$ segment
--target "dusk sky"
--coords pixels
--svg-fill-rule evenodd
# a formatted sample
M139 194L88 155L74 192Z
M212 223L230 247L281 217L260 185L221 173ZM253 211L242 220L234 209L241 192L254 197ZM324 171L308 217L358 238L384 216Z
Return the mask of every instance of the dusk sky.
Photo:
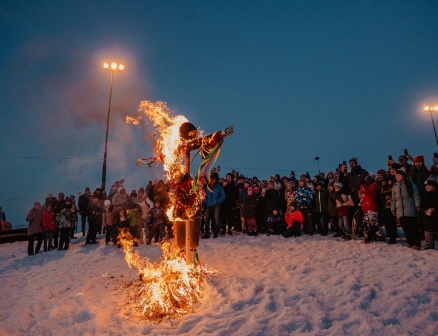
M127 192L163 175L161 167L135 166L138 158L152 156L151 143L144 140L152 135L152 125L135 126L124 123L125 115L135 115L141 100L164 101L176 115L182 114L207 134L233 124L236 133L226 139L216 165L222 166L222 175L234 168L245 175L266 178L273 174L288 175L290 171L317 173L318 167L314 158L318 156L321 171L334 170L340 162L356 156L362 166L371 172L385 168L388 154L398 157L406 147L412 155L424 154L429 168L433 153L438 150L429 113L422 112L425 104L438 104L438 1L94 1L41 1L3 0L0 4L1 122L0 163L3 180L0 203L14 226L25 225L25 216L35 200L43 202L47 193L79 194L88 185L92 190L100 186L108 102L110 73L101 69L104 61L119 61L125 65L124 73L114 75L108 153L107 190L113 181L125 178Z

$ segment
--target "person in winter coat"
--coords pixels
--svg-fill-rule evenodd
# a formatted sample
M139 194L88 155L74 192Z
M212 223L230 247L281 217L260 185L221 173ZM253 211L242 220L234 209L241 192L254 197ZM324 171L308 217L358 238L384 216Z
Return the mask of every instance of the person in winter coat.
M292 237L299 237L301 234L301 232L303 225L304 218L301 212L296 208L297 204L293 202L288 205L286 209L285 220L287 227L286 226L286 231L282 233L283 237L287 238Z
M84 193L79 197L78 202L78 207L81 220L81 230L84 237L85 235L85 231L87 216L87 208L91 198L91 192L89 187L86 187Z
M133 238L135 238L134 241L134 246L138 246L140 242L140 238L142 233L143 220L142 219L141 207L137 204L135 204L132 208L127 211L128 216L129 218L130 228L130 232Z
M307 234L314 235L315 227L313 219L313 193L311 189L307 188L306 183L306 178L300 178L298 187L295 194L295 201L297 204L298 209L302 212L304 219L303 227L304 229L304 233Z
M269 182L268 180L268 188L266 192L265 197L267 205L267 210L270 215L274 209L280 210L282 204L279 192L278 191L275 187L275 184L274 180L270 180Z
M423 199L426 191L425 190L425 183L427 179L428 179L430 175L430 171L424 166L424 157L423 155L419 155L414 158L414 165L413 165L408 173L408 176L411 180L417 187L420 194L421 199Z
M408 179L406 171L404 168L399 168L396 173L396 182L393 187L392 192L391 210L394 216L396 216L402 227L406 238L407 246L416 249L420 249L420 234L417 219L419 210L420 212L421 199L417 187Z
M426 192L424 198L424 204L425 212L424 210L425 232L425 239L424 250L435 249L435 243L436 237L438 230L438 190L437 192L438 184L434 178L430 178L425 181L425 186Z
M111 201L115 211L117 212L122 208L126 210L129 209L132 202L124 187L120 186L117 190L117 194L114 195Z
M115 245L116 241L116 238L118 234L118 230L115 226L115 219L114 210L110 200L105 200L104 203L105 208L102 215L102 226L104 227L105 231L105 241L107 246L111 240L112 240Z
M342 191L343 185L340 181L334 184L334 189L336 193L336 204L338 215L338 225L342 232L341 234L343 239L347 240L351 240L351 236L349 220L348 216L349 208L351 203L347 196Z
M354 157L349 160L350 170L351 171L347 172L345 164L342 164L340 173L339 180L343 185L347 187L351 196L352 204L349 208L349 220L351 221L355 212L360 209L359 202L360 200L359 195L360 185L364 183L364 179L369 173L358 164L358 159Z
M335 180L331 180L328 184L328 189L329 193L328 198L328 208L329 216L331 231L335 231L336 232L334 236L337 237L341 237L343 232L342 231L339 226L338 219L338 213L336 205L336 193L334 188Z
M147 223L149 227L148 233L146 239L146 244L149 245L154 237L154 242L164 241L166 233L165 230L168 219L167 215L163 208L161 207L161 203L160 198L156 196L154 200L154 206L149 212L147 219Z
M103 210L100 204L99 199L97 195L93 194L91 201L87 208L87 214L89 225L89 230L86 237L86 244L97 244L96 238L98 227L102 226L102 216Z
M150 210L153 206L154 205L153 201L149 198L145 191L141 186L138 190L137 203L140 206L141 210L141 214L142 224L141 229L144 229L146 234L146 219ZM143 238L143 234L141 231L140 236L140 244L144 244Z
M252 236L256 236L257 234L256 212L257 202L257 197L258 196L253 193L253 187L248 187L247 191L247 195L244 201L243 208L243 214L246 220L246 222L248 226L248 235Z
M397 244L397 225L396 220L391 211L391 204L392 190L393 184L392 179L387 178L386 172L382 169L377 172L378 177L376 182L379 186L378 201L378 220L380 225L385 227L387 237L389 238L387 242L389 244ZM381 179L378 175L382 175Z
M115 240L115 244L120 248L121 246L119 238L120 232L129 230L130 225L129 218L126 213L126 211L124 208L120 208L118 212L116 212L115 219L115 224L114 228L115 234L114 232Z
M223 188L226 196L224 201L221 205L221 223L222 229L221 234L224 235L226 231L228 234L232 234L232 229L236 223L236 211L238 199L238 190L233 180L233 177L231 173L226 174L226 181L224 181Z
M43 236L42 217L43 213L42 211L40 202L35 202L33 207L28 213L25 220L29 223L27 231L28 239L28 256L33 255L40 252L40 249L43 242ZM37 245L34 251L34 240L37 240Z
M221 185L217 182L218 178L217 172L210 175L210 181L205 191L206 192L206 196L202 203L206 206L205 219L205 229L204 234L201 238L210 238L210 221L214 218L214 224L212 225L213 237L217 238L220 228L220 208L221 204L225 201L226 197L224 190Z
M283 215L282 217L277 209L273 209L271 214L268 216L266 225L268 230L268 236L271 234L280 234L284 232L286 228L285 220Z
M369 175L364 178L365 184L360 185L360 190L363 196L361 206L363 214L363 227L364 243L368 243L371 241L384 241L384 237L383 233L380 229L378 223L378 207L377 196L379 191L379 187L372 177Z
M324 236L328 235L329 212L328 211L328 192L323 181L318 181L316 184L316 188L313 195L314 218L316 223L317 228L319 233Z
M72 204L71 199L67 197L65 200L65 206L60 212L58 216L58 224L60 235L59 246L59 250L68 250L69 246L71 229L75 220L77 220L77 213L76 208L74 204Z
M45 211L43 211L42 220L42 224L44 232L44 252L52 250L53 246L53 234L55 229L55 225L57 225L55 214L54 214L52 205L48 204Z

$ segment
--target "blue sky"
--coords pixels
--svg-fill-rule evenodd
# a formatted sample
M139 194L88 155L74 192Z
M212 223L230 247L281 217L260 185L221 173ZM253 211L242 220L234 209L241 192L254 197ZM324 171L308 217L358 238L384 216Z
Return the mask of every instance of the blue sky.
M437 151L430 115L421 111L424 104L438 103L438 3L434 1L79 1L41 1L33 2L16 0L0 2L0 41L2 121L0 164L4 182L0 196L0 204L14 225L23 225L25 215L36 199L42 201L48 192L78 193L88 186L93 189L100 186L110 74L100 68L104 60L118 60L126 65L125 73L114 76L109 139L107 184L124 177L126 189L137 188L162 175L160 168L135 167L136 158L152 155L150 143L143 140L151 134L151 125L134 126L125 124L124 116L135 114L140 100L165 101L175 114L182 114L207 133L233 125L236 132L226 140L218 162L224 173L235 167L246 175L265 178L274 173L284 175L291 171L316 173L318 168L314 157L319 156L320 171L334 170L340 162L356 156L363 167L373 171L386 166L387 155L399 156L406 147L412 155L424 154L429 166L433 152Z

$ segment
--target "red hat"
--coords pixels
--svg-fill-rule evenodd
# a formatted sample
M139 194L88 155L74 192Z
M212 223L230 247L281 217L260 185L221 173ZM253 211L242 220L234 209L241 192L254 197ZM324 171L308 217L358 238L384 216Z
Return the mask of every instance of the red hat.
M424 164L424 157L423 155L419 155L414 158L414 163L420 162Z

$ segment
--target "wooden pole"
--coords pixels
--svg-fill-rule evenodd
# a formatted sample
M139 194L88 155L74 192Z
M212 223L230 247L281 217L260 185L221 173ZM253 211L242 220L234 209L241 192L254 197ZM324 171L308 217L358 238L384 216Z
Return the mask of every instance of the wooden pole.
M190 251L190 241L191 233L190 231L191 227L190 223L191 219L187 219L186 221L185 219L185 223L186 229L185 227L186 243L186 265L189 265L191 260ZM186 173L190 174L190 149L187 149L186 154L186 159L185 157L186 163Z

